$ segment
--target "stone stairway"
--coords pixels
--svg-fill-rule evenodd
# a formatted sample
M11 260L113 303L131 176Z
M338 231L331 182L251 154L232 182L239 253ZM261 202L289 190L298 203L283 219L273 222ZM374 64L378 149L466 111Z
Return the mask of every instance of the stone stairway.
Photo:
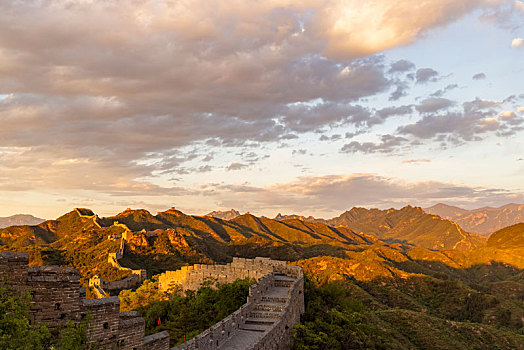
M256 303L245 322L235 334L217 349L240 350L249 349L256 344L263 335L267 331L280 319L284 311L285 305L290 298L289 293L292 288L295 279L284 275L276 274L275 279L274 287L267 291L262 297L260 301Z

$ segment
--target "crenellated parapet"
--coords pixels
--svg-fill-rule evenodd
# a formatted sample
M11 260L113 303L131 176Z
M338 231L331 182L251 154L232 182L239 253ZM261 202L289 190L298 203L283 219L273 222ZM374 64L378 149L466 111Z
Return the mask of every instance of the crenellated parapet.
M258 257L253 259L238 258L234 257L233 262L225 265L215 265L197 264L190 266L184 266L180 269L175 271L167 271L159 276L159 290L166 291L172 288L179 288L183 290L197 290L205 280L210 278L216 280L219 284L231 283L238 279L253 278L257 280L272 272L277 272L289 275L294 275L298 274L295 266L288 265L287 262Z
M98 221L99 220L98 215L95 214L90 211L91 210L80 208L75 208L74 211L76 212L79 217L88 219L92 220L95 226L99 228L101 228L101 226Z
M21 293L30 292L32 296L32 305L30 309L31 322L35 324L44 323L52 330L61 328L69 321L77 323L87 318L89 322L87 337L88 343L99 349L140 349L169 350L169 335L165 332L145 337L145 322L136 312L120 312L120 302L118 297L110 297L99 299L85 300L85 294L80 292L80 278L75 268L54 266L28 267L29 257L27 253L0 253L0 285L7 285L13 293Z
M89 286L92 287L97 288L102 290L100 294L97 292L97 297L107 297L105 290L109 290L128 289L133 287L141 283L146 280L147 276L146 270L130 270L132 274L122 279L114 281L107 281L98 275L95 275L89 279Z
M197 289L207 278L212 278L221 283L230 283L239 278L254 277L258 282L250 287L247 302L237 310L219 322L187 342L170 350L191 350L240 349L247 350L286 349L290 347L292 339L291 332L294 325L300 321L300 316L304 311L304 280L302 270L299 266L290 265L285 262L262 258L250 259L234 258L232 263L224 265L200 265L186 266L176 271L169 271L159 276L159 289L166 291L175 286L184 290Z
M107 260L109 264L119 271L123 271L130 272L130 275L120 280L114 281L105 281L100 276L96 275L89 279L89 286L93 288L96 298L104 298L110 295L105 290L126 289L131 288L143 282L147 277L147 271L142 269L138 270L135 270L121 266L118 260L123 257L126 242L128 238L128 233L131 232L127 225L119 223L116 220L112 225L123 229L122 235L118 237L110 236L107 239L114 240L120 239L120 245L118 251L114 253L108 253L108 257Z

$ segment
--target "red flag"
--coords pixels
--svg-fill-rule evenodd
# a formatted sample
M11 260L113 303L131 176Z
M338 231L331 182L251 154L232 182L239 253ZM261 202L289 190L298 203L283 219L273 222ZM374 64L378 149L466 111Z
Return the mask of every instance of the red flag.
M184 344L186 341L186 336L184 334Z
M161 320L159 316L158 321L158 326L162 325L161 324Z

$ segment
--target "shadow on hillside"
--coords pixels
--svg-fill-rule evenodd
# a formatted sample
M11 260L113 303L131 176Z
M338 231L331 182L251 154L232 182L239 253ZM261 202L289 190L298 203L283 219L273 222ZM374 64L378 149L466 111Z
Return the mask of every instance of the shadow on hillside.
M524 335L524 270L502 263L477 264L466 268L457 268L438 261L411 260L402 262L385 262L391 267L411 274L407 276L398 274L393 277L378 276L370 280L364 280L354 271L355 275L343 274L343 280L337 282L349 288L352 298L360 300L367 308L375 311L388 310L406 310L450 321L467 322L490 325ZM328 263L334 271L330 274L327 270L315 272L306 271L306 277L315 279L317 284L325 285L336 270L336 262Z
M453 267L441 261L415 260L410 260L402 262L387 261L392 266L407 272L421 274L444 280L458 280L468 284L472 288L478 291L484 292L489 290L491 284L506 281L524 282L524 270L505 263L493 261L487 264L478 264L465 268L461 268Z

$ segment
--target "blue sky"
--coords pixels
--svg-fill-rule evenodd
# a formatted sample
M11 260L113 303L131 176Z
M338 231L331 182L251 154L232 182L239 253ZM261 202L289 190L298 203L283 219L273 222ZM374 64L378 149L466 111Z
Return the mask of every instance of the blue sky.
M442 202L470 208L524 201L524 83L524 4L520 1L491 0L471 1L317 1L145 1L141 3L57 0L43 3L27 1L0 3L0 170L0 217L23 212L51 219L75 207L89 207L101 215L114 214L128 207L149 209L153 212L175 206L193 215L233 208L271 217L280 212L329 217L355 206L390 208L408 204L426 206Z

